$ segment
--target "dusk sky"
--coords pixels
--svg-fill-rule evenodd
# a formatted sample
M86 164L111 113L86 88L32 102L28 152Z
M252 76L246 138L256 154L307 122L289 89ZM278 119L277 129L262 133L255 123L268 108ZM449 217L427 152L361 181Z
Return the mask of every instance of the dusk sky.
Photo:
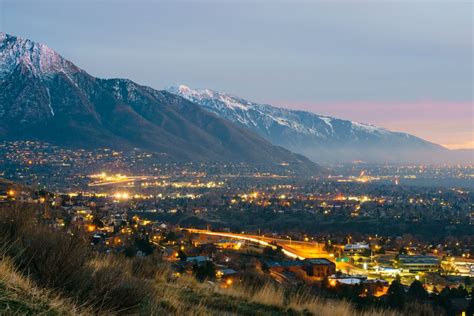
M0 0L0 31L45 43L93 75L106 78L121 77L161 89L173 84L185 84L195 88L207 88L230 93L251 100L359 121L398 131L405 131L451 148L474 148L473 71L473 22L474 6L471 1L317 1L144 1Z

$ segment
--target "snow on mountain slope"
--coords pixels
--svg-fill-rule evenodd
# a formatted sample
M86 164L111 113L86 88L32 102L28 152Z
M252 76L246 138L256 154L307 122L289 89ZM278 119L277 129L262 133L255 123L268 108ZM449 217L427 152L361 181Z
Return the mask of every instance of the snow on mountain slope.
M28 68L32 71L34 75L41 77L50 75L56 73L63 73L69 75L81 70L63 58L57 53L46 45L38 43L19 37L10 36L0 31L0 79L11 72L20 65L22 65Z
M275 146L260 136L212 114L196 104L176 95L137 84L127 79L100 79L90 75L45 45L0 32L0 140L36 140L74 148L110 148L128 150L134 148L142 148L156 153L158 161L175 162L237 162L271 169L286 166L287 171L314 175L323 170L305 157L293 153L279 146Z
M337 134L343 132L347 135L351 134L353 138L363 137L361 134L370 134L373 136L382 136L391 132L371 125L319 115L312 113L303 111L291 110L252 102L227 94L214 91L207 89L195 90L183 85L167 88L169 92L179 95L191 101L201 105L210 111L229 120L240 123L249 128L257 129L266 134L270 135L271 129L279 127L289 129L297 133L322 139L329 140L334 137L339 138L342 136ZM350 130L342 131L341 126Z
M442 147L406 133L393 132L371 125L316 114L304 111L286 109L248 101L241 98L207 89L192 89L183 85L167 88L169 92L176 94L202 106L212 113L259 133L273 143L306 155L315 160L324 162L362 160L371 161L400 161L412 160L418 154L433 151L444 151Z

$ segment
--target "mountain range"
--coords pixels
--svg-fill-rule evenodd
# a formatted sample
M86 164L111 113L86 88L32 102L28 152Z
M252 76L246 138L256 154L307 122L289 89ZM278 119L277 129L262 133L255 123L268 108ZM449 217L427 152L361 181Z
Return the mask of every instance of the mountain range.
M138 84L128 79L103 79L92 76L72 63L44 44L0 32L0 140L38 140L71 147L92 148L96 147L127 148L140 148L156 152L163 161L232 162L271 166L288 164L293 168L312 174L321 170L315 163L336 163L362 160L368 162L419 162L423 163L440 162L473 163L473 150L451 151L441 146L406 133L394 132L374 126L303 111L293 110L253 102L228 94L206 89L192 89L184 85L171 87L162 91Z
M32 139L72 147L140 148L159 153L164 161L223 162L233 162L260 165L288 165L296 169L314 173L320 170L318 166L305 157L278 146L273 145L262 137L246 129L205 110L201 106L169 92L156 90L125 79L101 79L92 76L69 61L47 46L27 39L0 33L0 140Z
M473 150L461 151L453 151L415 136L405 133L391 131L371 125L345 120L304 111L287 109L253 102L228 94L206 89L193 89L184 85L170 87L166 90L200 105L210 112L257 133L274 144L279 145L306 156L314 161L326 163L359 161L371 162L408 163L416 162L425 163L458 162L473 162Z

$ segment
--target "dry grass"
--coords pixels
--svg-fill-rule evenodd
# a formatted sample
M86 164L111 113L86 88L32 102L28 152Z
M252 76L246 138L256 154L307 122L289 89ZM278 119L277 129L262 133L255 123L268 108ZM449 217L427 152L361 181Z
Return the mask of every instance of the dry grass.
M24 275L28 275L30 279L43 288L50 288L73 300L82 302L88 306L96 312L135 312L147 297L147 284L140 278L133 276L134 272L139 273L142 268L133 267L131 261L119 256L99 257L89 249L86 239L77 233L72 235L62 231L55 231L49 227L38 222L30 205L25 208L0 209L0 247L6 255L13 259L16 268Z
M399 316L397 312L386 310L380 311L375 309L358 313L350 302L343 301L325 300L306 294L294 294L290 295L280 286L271 283L267 283L261 287L251 288L237 284L233 287L224 289L218 286L207 283L200 283L190 276L185 275L173 281L158 281L155 286L155 290L152 297L152 311L158 314L163 313L175 315L189 314L194 315L308 315L329 316L337 315L346 316Z
M269 283L267 283L262 287L255 291L251 298L250 297L251 301L267 305L281 306L284 305L285 299L285 291L283 287L277 287ZM242 289L246 292L249 290Z
M101 311L110 309L116 312L135 312L147 297L150 286L147 280L140 279L133 276L131 263L122 257L110 256L96 256L87 262L87 267L89 282L83 282L83 287L87 288L92 295L87 296L90 300L94 299L91 303Z
M284 310L289 309L298 313L325 316L339 315L344 316L354 315L361 316L396 316L400 313L390 310L378 310L374 309L362 312L356 311L354 306L350 303L346 301L341 301L327 300L303 293L299 293L288 295L283 287L270 283L266 283L263 287L257 288L250 288L237 286L232 288L224 289L216 287L214 291L221 294L230 296L255 303L278 307Z
M314 315L328 316L331 315L339 315L346 316L344 315L371 316L395 316L400 315L399 313L391 310L379 310L373 309L366 311L355 311L355 307L350 302L344 301L324 300L317 297L312 297L304 295L297 295L291 299L288 305L292 308L299 311L306 311Z
M84 315L90 314L90 310L82 306L80 307L52 292L47 290L38 288L30 279L20 274L15 268L13 260L3 255L0 260L0 285L1 289L0 302L0 314L25 314L25 313L40 314Z

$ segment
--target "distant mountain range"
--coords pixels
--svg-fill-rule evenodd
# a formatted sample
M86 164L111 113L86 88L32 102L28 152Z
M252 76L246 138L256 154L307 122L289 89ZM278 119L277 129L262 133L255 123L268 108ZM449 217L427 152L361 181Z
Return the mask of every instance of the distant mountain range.
M159 153L164 161L227 162L241 162L258 165L289 165L293 168L318 173L319 167L304 156L311 158L314 162L331 163L361 160L369 162L473 162L473 150L453 151L408 134L393 132L370 125L323 116L308 112L292 110L251 102L231 95L208 90L193 90L185 86L173 87L161 92L125 79L101 79L93 77L45 45L0 32L0 140L27 139L38 140L66 146L90 148L99 147L124 148L140 148Z
M320 170L318 166L305 157L272 144L260 136L227 120L221 118L180 96L164 91L158 91L125 79L101 79L93 77L45 45L21 38L0 33L0 140L26 139L39 140L72 147L82 147L141 148L162 154L163 160L171 161L222 162L238 162L267 165L283 164L312 174Z
M316 114L310 112L291 110L253 102L228 94L206 89L192 89L184 85L169 87L167 91L183 97L201 106L210 112L259 134L274 144L279 145L306 156L314 161L327 163L356 161L401 163L412 162L430 163L453 162L467 162L474 163L473 150L461 151L451 151L441 146L406 133L394 132L370 125Z

